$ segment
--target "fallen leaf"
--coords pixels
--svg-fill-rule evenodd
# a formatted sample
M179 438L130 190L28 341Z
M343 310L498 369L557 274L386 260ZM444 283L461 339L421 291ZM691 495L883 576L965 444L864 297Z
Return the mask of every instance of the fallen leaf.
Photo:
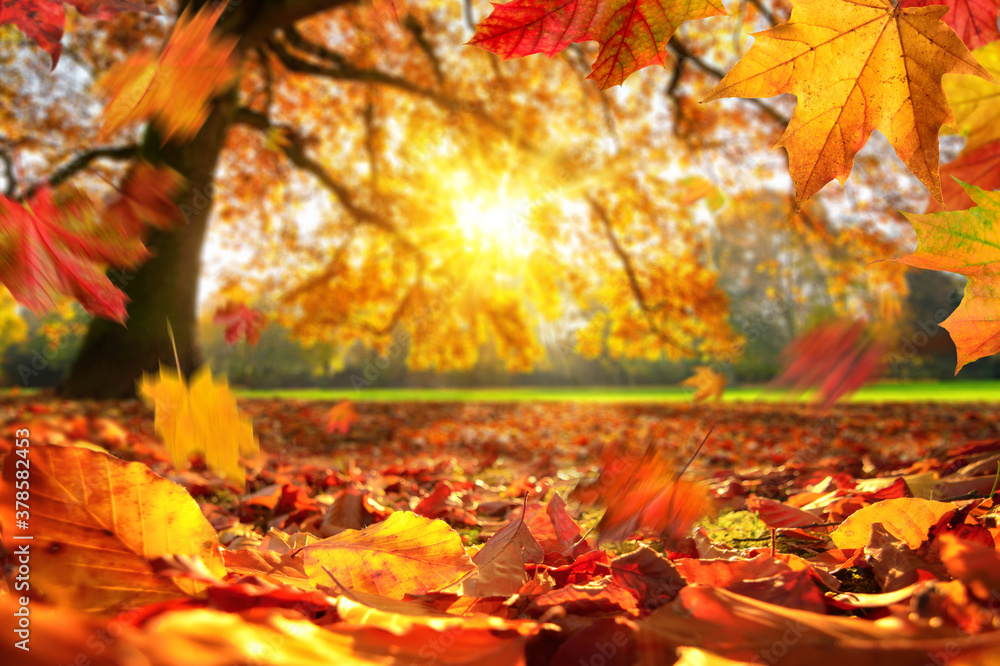
M314 582L329 585L337 583L354 590L379 594L394 599L401 599L407 594L419 594L447 588L458 582L475 568L461 544L461 537L443 521L426 519L409 512L395 512L384 521L358 531L346 531L303 548L301 552L306 572ZM337 580L331 581L327 569Z
M845 549L864 548L870 541L873 523L881 523L885 530L911 548L916 549L926 540L929 531L943 515L956 510L955 505L945 502L939 502L917 498L902 498L886 500L858 510L843 522L830 536L838 548Z
M544 553L541 546L532 535L526 524L523 514L509 523L492 536L471 560L477 569L474 575L463 582L463 595L480 597L509 596L517 593L529 578L526 568L528 563L541 564L544 560Z
M58 604L90 611L109 610L120 604L141 605L193 594L205 588L205 584L185 578L171 578L156 574L149 560L162 556L199 556L212 575L220 577L226 574L213 527L205 519L193 498L180 486L157 475L142 463L127 463L108 454L77 447L48 446L32 442L30 451L31 473L30 523L33 541L14 541L15 465L23 460L17 455L6 456L0 490L4 542L9 551L27 542L31 548L31 587Z
M644 544L639 543L639 547L632 552L613 559L609 564L613 581L619 586L631 592L636 598L643 610L652 611L675 598L679 590L687 584L670 561Z
M790 21L755 35L755 43L704 101L728 97L769 97L790 92L799 99L796 111L777 146L787 150L798 207L836 177L843 185L851 171L855 156L876 128L888 139L903 162L939 202L942 196L938 173L939 161L938 136L941 126L954 121L940 80L945 73L973 74L993 82L992 76L980 65L952 29L939 20L947 11L946 7L896 8L891 0L794 0Z
M947 654L949 665L975 666L1000 648L1000 630L969 636L950 628L937 629L900 622L886 624L786 608L749 598L721 589L703 586L689 586L681 590L676 601L656 611L640 626L639 647L653 653L665 652L680 646L696 647L729 659L760 662L772 657L776 663L801 664L850 664L854 666L926 666L931 655Z

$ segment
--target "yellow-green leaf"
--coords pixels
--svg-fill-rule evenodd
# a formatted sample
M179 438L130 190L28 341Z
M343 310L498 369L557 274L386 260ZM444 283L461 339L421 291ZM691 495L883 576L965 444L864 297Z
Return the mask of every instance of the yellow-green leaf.
M106 453L84 448L33 444L30 449L30 514L28 531L14 529L15 465L22 458L9 454L4 463L0 497L4 539L8 550L27 543L30 548L31 586L58 604L91 611L110 610L121 604L143 605L199 592L205 584L186 578L169 578L155 573L148 560L165 555L199 556L214 576L226 575L215 532L192 497L180 486L153 473L145 464L125 462ZM13 541L13 534L32 534L32 541Z

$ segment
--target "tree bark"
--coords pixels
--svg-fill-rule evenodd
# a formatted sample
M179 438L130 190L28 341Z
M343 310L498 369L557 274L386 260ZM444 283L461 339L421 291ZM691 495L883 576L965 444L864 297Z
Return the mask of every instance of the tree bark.
M181 371L187 376L202 363L197 334L197 301L201 254L212 206L214 173L235 111L235 93L216 100L210 115L198 134L190 142L159 147L159 139L152 132L146 138L147 157L151 153L185 177L187 186L178 201L185 221L172 233L154 231L146 242L154 257L135 272L113 271L108 275L130 299L126 325L97 318L91 323L80 351L59 391L60 396L75 399L122 399L136 396L136 381L146 372L156 372L160 364L175 367L174 348L168 333L168 321L173 331Z

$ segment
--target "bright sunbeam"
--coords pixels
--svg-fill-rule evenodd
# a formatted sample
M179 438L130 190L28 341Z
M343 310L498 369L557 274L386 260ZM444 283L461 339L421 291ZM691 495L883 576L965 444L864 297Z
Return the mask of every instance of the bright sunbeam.
M480 196L456 201L454 208L457 224L469 250L481 252L491 252L499 255L526 257L534 250L535 236L528 223L529 203L525 200L501 195L495 196Z

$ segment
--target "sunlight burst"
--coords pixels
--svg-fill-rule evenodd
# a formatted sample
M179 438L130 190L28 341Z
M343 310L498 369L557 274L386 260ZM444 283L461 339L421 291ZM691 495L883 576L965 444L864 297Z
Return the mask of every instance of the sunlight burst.
M454 208L457 222L469 250L486 251L505 256L527 257L535 248L535 234L530 228L528 218L530 205L527 200L506 196L502 193L496 196L482 196L456 201Z

